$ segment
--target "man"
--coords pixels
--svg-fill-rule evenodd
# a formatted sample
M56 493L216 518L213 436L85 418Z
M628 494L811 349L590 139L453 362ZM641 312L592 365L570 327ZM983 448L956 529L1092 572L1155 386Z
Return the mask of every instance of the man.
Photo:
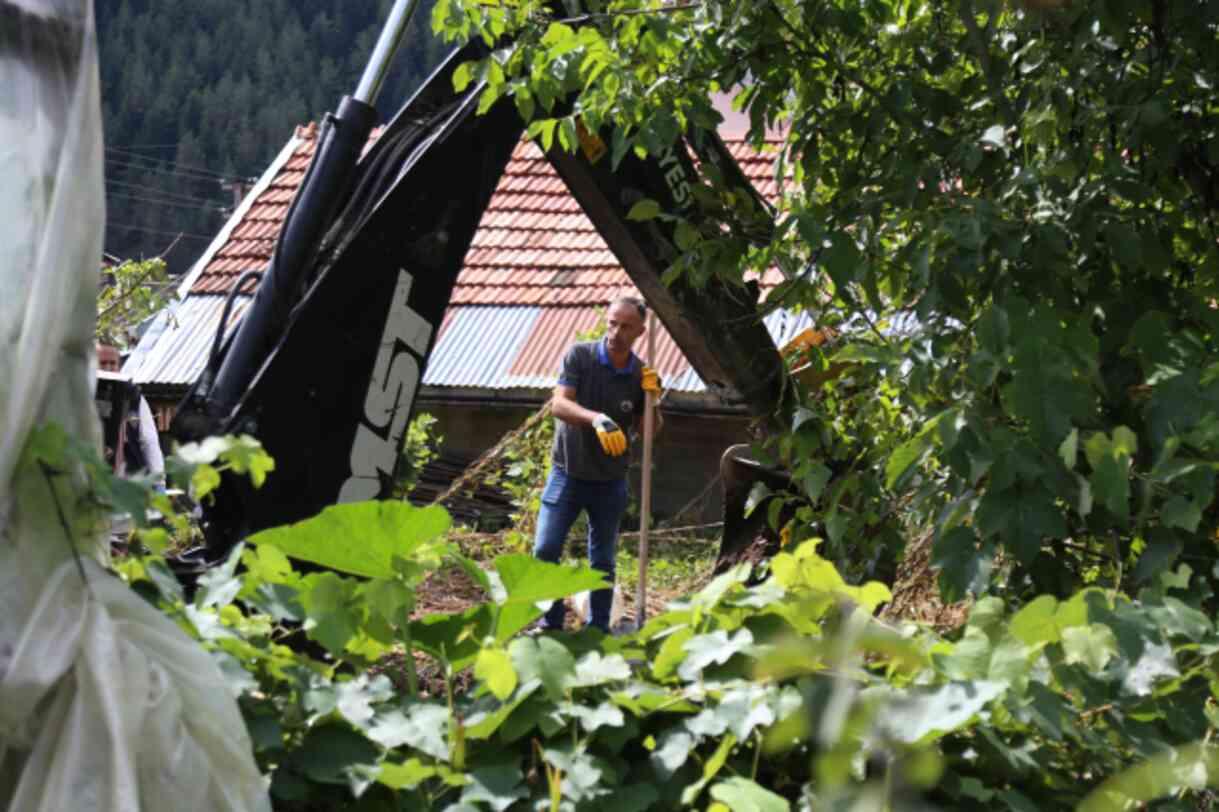
M558 562L571 526L583 510L588 516L588 554L591 566L605 573L611 586L614 579L616 543L620 522L628 501L626 474L629 461L627 431L643 411L646 392L660 393L660 380L655 371L643 365L631 348L645 330L646 307L640 299L620 297L608 308L606 336L600 341L574 344L566 354L550 406L557 420L552 456L553 467L544 487L535 540L534 555L543 561ZM591 592L588 623L607 633L613 597L612 587ZM541 623L542 630L561 630L566 609L562 600L554 602Z
M165 465L154 418L150 407L143 395L138 393L136 402L126 416L124 428L119 432L122 454L117 455L120 459L115 472L120 476L134 475L138 473L148 473L154 478L154 487L163 492L165 485ZM121 366L121 356L113 346L98 344L97 349L99 370L118 373ZM115 453L112 448L108 453Z

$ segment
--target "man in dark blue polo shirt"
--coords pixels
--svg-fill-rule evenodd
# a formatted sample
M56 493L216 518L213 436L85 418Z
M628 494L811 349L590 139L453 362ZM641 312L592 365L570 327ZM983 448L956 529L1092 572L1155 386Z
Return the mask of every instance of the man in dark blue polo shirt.
M645 330L646 306L639 300L625 296L614 301L607 312L607 333L601 341L574 344L566 353L551 403L556 422L551 471L543 491L533 554L544 561L558 562L569 530L582 510L588 513L588 553L591 566L605 573L613 584L618 530L628 500L626 474L629 461L627 431L642 413L645 402L644 391L660 392L659 377L633 354L632 347ZM612 589L606 588L591 593L588 623L607 632L612 604ZM565 603L556 600L541 622L544 630L562 629Z

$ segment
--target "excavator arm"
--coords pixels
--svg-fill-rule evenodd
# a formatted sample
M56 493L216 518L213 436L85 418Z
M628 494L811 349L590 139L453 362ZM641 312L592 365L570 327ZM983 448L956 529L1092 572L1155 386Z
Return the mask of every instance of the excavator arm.
M171 431L181 441L219 433L246 433L258 438L276 462L276 470L257 491L241 478L228 476L204 510L210 553L220 554L250 532L307 518L333 503L388 497L426 364L466 254L488 202L525 127L511 102L499 102L483 115L476 114L481 84L455 93L451 76L458 65L487 54L477 41L451 54L403 107L363 156L354 161L372 119L360 100L345 99L327 129L257 293L238 331L217 344L210 364L181 405ZM744 401L756 415L773 414L783 395L783 364L749 297L715 282L698 290L681 280L666 286L660 277L678 255L672 223L661 218L638 223L626 216L638 199L650 198L667 211L693 210L691 189L698 181L693 156L733 170L747 189L748 183L713 132L692 133L663 156L641 159L629 153L615 169L593 133L582 133L583 148L571 154L555 148L547 156L702 379L724 398Z

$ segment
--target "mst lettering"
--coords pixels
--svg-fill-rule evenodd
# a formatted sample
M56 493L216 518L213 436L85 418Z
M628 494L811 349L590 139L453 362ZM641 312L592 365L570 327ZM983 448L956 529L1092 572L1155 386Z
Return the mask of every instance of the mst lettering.
M380 492L382 475L392 475L403 435L421 375L420 360L425 353L432 333L432 325L408 305L413 279L405 270L401 270L390 305L365 399L363 419L357 429L350 454L351 474L340 489L339 502L351 502L376 498Z

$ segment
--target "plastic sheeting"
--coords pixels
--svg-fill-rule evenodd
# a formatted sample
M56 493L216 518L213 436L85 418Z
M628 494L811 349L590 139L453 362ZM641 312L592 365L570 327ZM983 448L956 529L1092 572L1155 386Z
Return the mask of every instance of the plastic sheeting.
M21 453L33 428L50 420L99 447L100 432L92 400L94 381L93 334L104 215L102 141L91 0L0 0L0 291L0 592L0 809L24 812L269 809L265 785L236 705L213 659L171 622L104 569L101 524L89 511L80 476L51 474L22 462Z

